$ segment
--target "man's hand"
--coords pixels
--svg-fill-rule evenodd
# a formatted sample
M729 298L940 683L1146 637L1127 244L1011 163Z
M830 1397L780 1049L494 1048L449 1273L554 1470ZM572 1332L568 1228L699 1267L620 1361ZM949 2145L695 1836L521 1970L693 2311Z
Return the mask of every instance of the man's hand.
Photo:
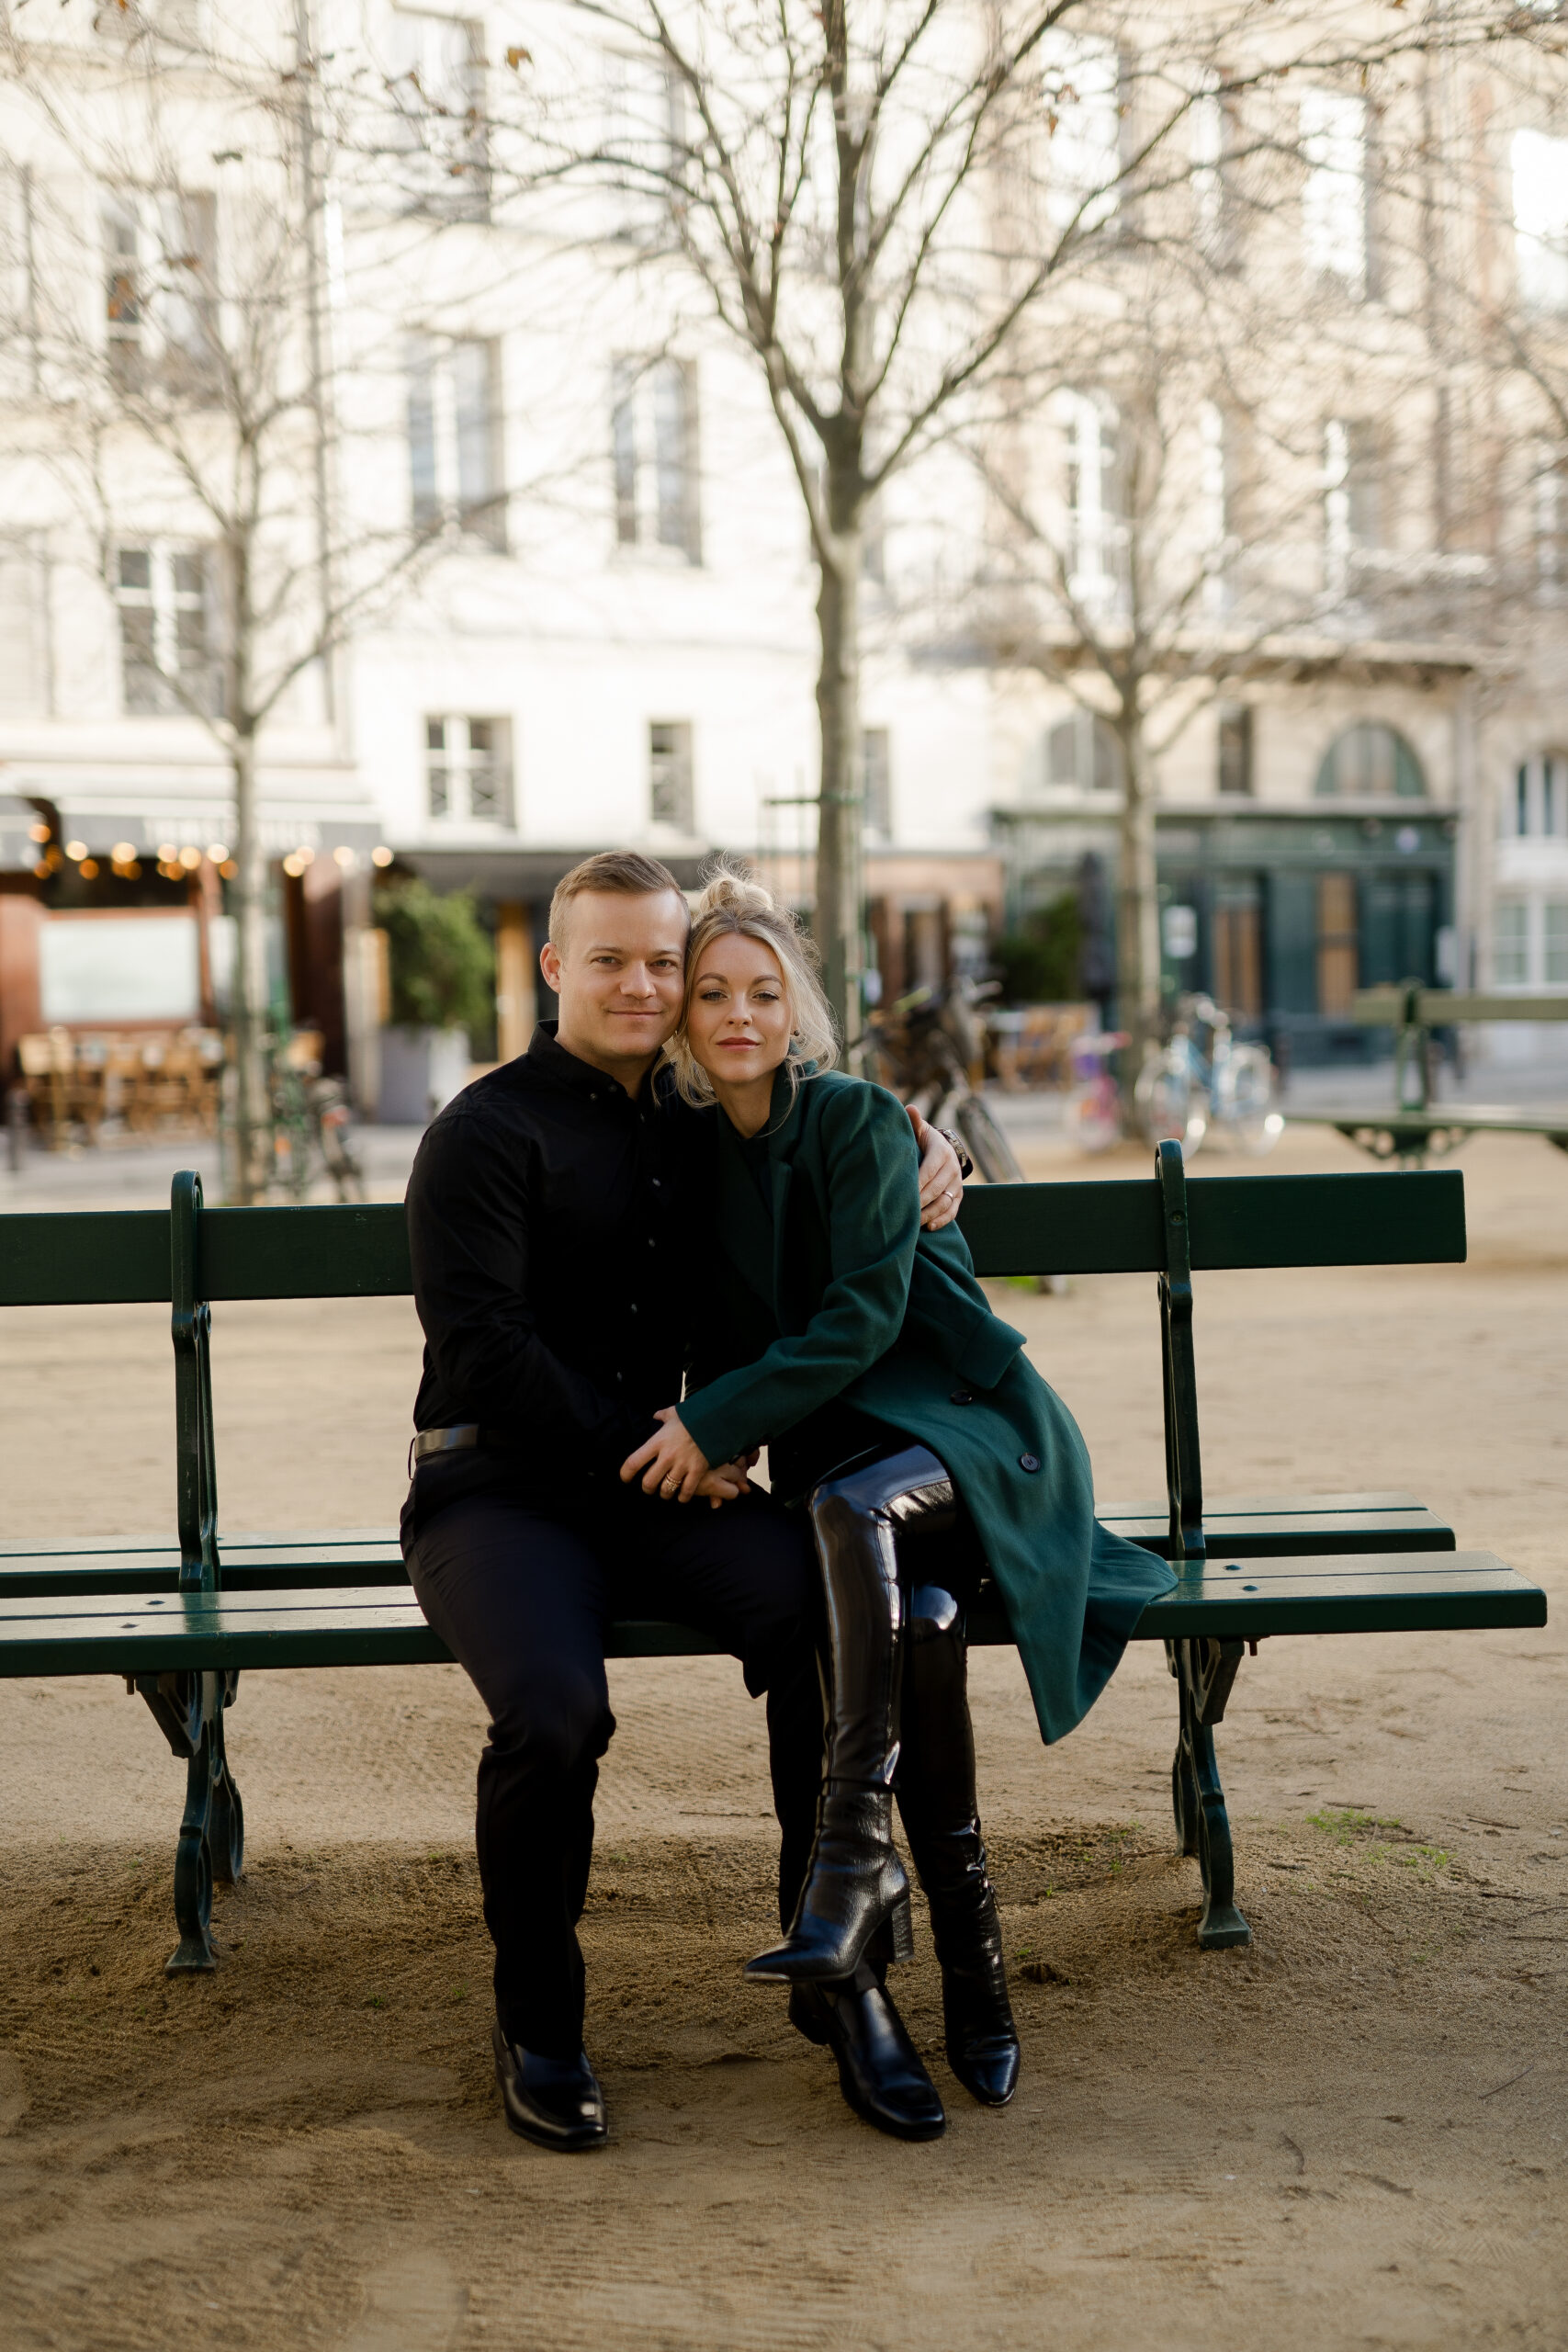
M945 1137L927 1122L917 1107L912 1104L906 1107L921 1156L919 1169L919 1201L923 1228L937 1231L951 1223L957 1216L963 1194L963 1179L958 1158Z
M708 1500L711 1509L718 1509L726 1502L737 1499L751 1491L744 1460L739 1459L711 1467L699 1482L696 1490L696 1498Z
M709 1463L681 1423L676 1408L659 1408L654 1417L660 1426L657 1433L625 1461L620 1471L621 1481L628 1483L641 1473L642 1489L665 1500L688 1502L699 1492L704 1479L711 1474ZM722 1500L729 1498L714 1494L709 1499Z

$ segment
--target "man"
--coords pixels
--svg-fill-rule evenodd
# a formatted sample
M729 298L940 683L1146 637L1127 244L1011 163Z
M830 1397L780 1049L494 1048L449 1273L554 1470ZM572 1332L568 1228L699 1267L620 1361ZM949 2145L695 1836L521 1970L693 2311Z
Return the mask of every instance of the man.
M650 1076L681 1009L688 920L684 899L666 867L636 853L604 853L574 868L556 891L540 968L559 1000L559 1024L540 1024L526 1054L468 1088L433 1124L419 1149L407 1196L415 1296L426 1343L402 1535L411 1578L425 1615L475 1681L491 1719L479 1772L477 1838L486 1922L496 1948L494 2052L508 2124L536 2143L568 2151L604 2143L604 2096L583 2050L584 1972L576 1933L589 1879L598 1763L614 1731L604 1659L606 1625L618 1613L672 1618L707 1632L741 1660L749 1690L767 1695L773 1791L781 1829L779 1904L787 1927L812 1844L823 1745L813 1630L819 1584L805 1532L747 1487L740 1465L715 1465L695 1505L671 1508L622 1482L619 1468L680 1393L689 1285L701 1244L685 1230L687 1119L661 1105ZM856 2058L889 2080L918 2061L878 1986L848 2014L867 2047ZM958 1166L949 1145L916 1124L925 1147L920 1187L929 1222L946 1222L957 1204Z

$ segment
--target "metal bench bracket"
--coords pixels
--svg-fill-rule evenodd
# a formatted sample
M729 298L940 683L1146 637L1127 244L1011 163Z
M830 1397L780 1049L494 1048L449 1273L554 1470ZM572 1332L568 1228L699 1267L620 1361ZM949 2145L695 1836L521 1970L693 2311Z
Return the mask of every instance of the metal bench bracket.
M166 1973L209 1973L218 1964L209 1932L213 1883L236 1882L243 1863L243 1806L226 1758L222 1714L237 1692L238 1674L204 1672L136 1677L134 1685L187 1770L186 1793L175 1862L175 1910L181 1940L166 1965ZM210 1362L210 1307L198 1295L198 1255L202 1187L199 1173L183 1170L174 1178L171 1200L171 1326L175 1365L177 1520L181 1558L180 1592L215 1592L220 1585Z
M1183 1639L1167 1643L1168 1658L1179 1692L1179 1738L1172 1768L1173 1812L1181 1852L1198 1858L1205 1896L1197 1940L1207 1950L1249 1943L1252 1931L1234 1902L1233 1840L1213 1740L1245 1648L1241 1641ZM1165 1263L1158 1279L1162 1344L1170 1561L1178 1575L1206 1559L1192 1318L1193 1306L1187 1186L1180 1144L1168 1139L1157 1146L1156 1170L1161 1195Z

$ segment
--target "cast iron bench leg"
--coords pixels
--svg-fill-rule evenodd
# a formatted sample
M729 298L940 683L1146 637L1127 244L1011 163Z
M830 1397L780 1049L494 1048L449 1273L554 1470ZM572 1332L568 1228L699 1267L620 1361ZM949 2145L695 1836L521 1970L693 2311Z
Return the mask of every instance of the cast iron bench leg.
M1179 1732L1172 1770L1173 1811L1181 1852L1199 1859L1205 1901L1198 1929L1199 1946L1211 1950L1246 1945L1251 1941L1251 1929L1235 1903L1233 1850L1229 1821L1214 1749L1213 1727L1221 1719L1244 1647L1243 1643L1191 1638L1168 1644L1171 1668L1179 1686Z
M164 1967L167 1974L210 1973L218 1964L209 1932L213 1882L233 1883L243 1867L243 1805L227 1763L222 1718L238 1677L209 1673L136 1677L135 1683L178 1757L187 1764L186 1803L177 1842L174 1879L174 1905L181 1940Z

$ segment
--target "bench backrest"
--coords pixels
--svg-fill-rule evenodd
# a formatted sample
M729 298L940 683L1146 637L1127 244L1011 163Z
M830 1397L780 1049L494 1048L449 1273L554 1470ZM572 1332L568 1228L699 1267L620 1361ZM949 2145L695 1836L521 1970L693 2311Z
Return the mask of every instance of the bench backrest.
M961 1223L981 1274L1156 1272L1161 1324L1171 1556L1198 1559L1206 1551L1191 1322L1193 1270L1461 1261L1466 1252L1462 1175L1458 1171L1186 1179L1179 1145L1159 1145L1154 1179L976 1188L965 1194ZM402 1205L203 1208L198 1177L176 1175L169 1212L87 1212L0 1216L0 1306L168 1302L175 1362L177 1518L184 1587L213 1590L220 1578L209 1327L212 1301L408 1295L412 1288Z
M1462 1261L1466 1252L1462 1175L1448 1170L1196 1178L1185 1182L1191 1271ZM412 1286L403 1206L395 1204L198 1209L194 1295L208 1301L410 1295ZM981 1275L1166 1272L1168 1259L1164 1191L1156 1179L1055 1182L969 1189L959 1220ZM0 1215L0 1306L170 1302L174 1296L170 1210Z
M1353 1017L1359 1025L1442 1027L1460 1023L1568 1021L1568 995L1499 994L1419 988L1413 985L1390 984L1357 991L1353 1002Z

